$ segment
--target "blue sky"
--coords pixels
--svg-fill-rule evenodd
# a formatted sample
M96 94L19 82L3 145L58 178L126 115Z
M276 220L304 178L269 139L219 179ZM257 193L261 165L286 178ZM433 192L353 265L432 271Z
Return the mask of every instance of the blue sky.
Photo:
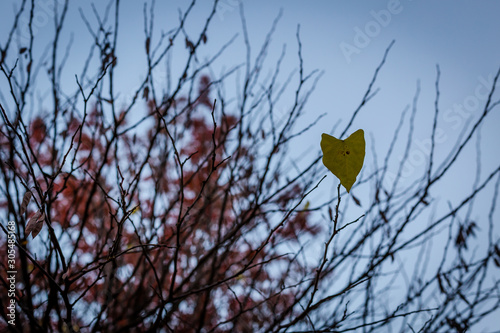
M373 157L370 150L373 140L379 159L384 157L402 111L411 103L419 80L421 89L416 118L415 138L424 148L413 147L414 163L409 165L407 183L419 176L425 165L425 142L430 138L435 96L436 64L441 68L440 93L440 115L438 123L442 139L435 149L438 162L452 149L463 128L478 118L486 101L484 96L492 77L500 66L500 3L492 0L477 2L459 0L431 1L414 0L388 1L338 1L258 0L243 2L254 58L274 19L282 9L283 15L277 27L269 53L268 70L271 70L285 43L288 51L283 66L283 80L298 64L295 34L299 23L305 71L317 69L325 71L307 106L304 117L304 127L325 111L327 116L311 130L303 135L301 143L294 148L294 153L306 163L318 156L320 136L323 132L338 135L340 131L330 132L340 119L342 129L361 100L375 69L391 41L396 40L375 86L380 91L367 105L357 119L351 132L363 127L367 139L366 172L373 171ZM118 44L119 66L117 73L117 90L122 91L124 100L131 89L135 89L144 75L141 71L144 63L143 1L123 0L122 4L120 40ZM219 10L207 34L209 43L200 49L200 59L210 55L236 34L240 34L235 42L213 67L218 73L246 60L237 0L221 0ZM67 66L62 75L63 83L72 91L76 86L74 75L80 73L91 40L78 11L79 5L92 23L90 0L77 3L72 1L61 44L65 45L73 32L73 44ZM471 190L476 170L474 143L464 154L458 163L432 194L444 204L448 201L455 203ZM500 116L497 109L481 128L481 165L483 178L500 164L500 157L498 153ZM185 9L189 1L157 1L155 14L157 39L161 30L166 31L176 26L178 21L177 8ZM53 35L52 17L41 8L35 15L38 19L36 53L41 56L44 46ZM211 1L200 1L186 25L187 33L198 31L209 11ZM2 2L0 14L0 30L3 36L12 23L12 4L16 1ZM331 174L316 193L318 199L335 188L337 180ZM181 63L183 54L174 55L173 64ZM40 0L41 4L52 3L48 0ZM96 7L105 8L101 1ZM483 198L488 199L489 190ZM401 149L395 156L402 155Z
M310 100L304 122L310 121L325 111L328 115L311 131L303 136L303 147L297 147L298 155L314 158L319 145L319 133L329 133L336 122L342 119L341 128L359 103L385 50L392 40L396 41L375 86L380 89L376 97L369 102L356 121L352 131L363 127L367 136L367 148L374 139L379 159L384 156L401 113L412 101L419 80L421 89L416 118L415 139L425 148L413 147L415 165L409 165L408 182L420 175L427 162L419 162L422 154L426 155L425 143L430 137L434 110L436 65L440 65L440 115L438 122L442 140L435 149L438 162L451 150L462 130L480 115L485 102L486 87L500 66L500 22L497 17L500 3L486 0L480 4L464 1L376 1L350 2L318 1L306 4L302 1L255 1L243 3L250 35L255 44L261 43L275 16L283 8L283 16L275 33L273 49L278 56L283 42L287 44L289 69L297 68L295 32L300 23L305 70L321 69L324 74ZM435 196L443 196L444 202L458 200L471 189L476 169L474 145L466 152L457 167L453 168ZM500 163L496 145L500 140L497 128L500 118L496 111L482 127L482 155L481 166L485 175ZM241 31L238 10L233 1L227 0L222 13L214 23L208 37L227 39L234 33ZM243 56L243 51L237 48L229 53L234 61ZM371 154L367 154L366 170L373 165ZM345 45L357 48L356 53L347 54ZM334 187L336 180L329 176L327 187Z

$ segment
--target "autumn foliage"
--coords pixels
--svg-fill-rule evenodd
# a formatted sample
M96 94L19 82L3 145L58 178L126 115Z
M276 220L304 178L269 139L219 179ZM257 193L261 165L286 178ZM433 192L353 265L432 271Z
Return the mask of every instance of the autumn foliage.
M80 328L89 325L89 310L101 306L97 319L99 329L117 332L123 330L167 324L177 330L191 330L195 324L224 331L224 322L233 322L232 328L241 331L257 329L271 320L275 309L287 309L294 300L289 290L276 289L277 285L284 284L289 275L272 262L288 261L288 272L294 268L288 257L276 250L276 244L296 240L300 235L316 233L319 229L311 225L307 212L296 213L282 226L268 236L261 230L272 223L270 210L285 209L301 197L304 189L298 185L285 187L269 196L264 203L259 202L259 186L274 187L272 183L259 184L257 153L245 137L239 144L238 129L241 124L237 116L224 114L215 118L216 101L210 99L210 78L202 75L199 82L200 91L195 103L189 104L182 97L168 110L148 100L149 124L143 126L142 135L127 130L127 117L118 117L112 139L99 103L93 106L86 119L70 118L58 136L57 146L68 142L77 152L62 157L67 161L54 167L54 157L59 155L42 116L34 118L29 126L30 147L38 170L34 171L15 155L11 170L3 169L22 181L35 198L27 212L27 219L41 209L47 213L46 221L52 231L40 234L41 242L25 239L21 241L29 252L36 248L41 267L19 261L18 271L25 271L30 277L32 315L38 317L64 307L64 301L55 295L46 303L46 292L54 289L48 275L63 288L69 299L80 299L73 307L75 322ZM58 325L46 316L39 324L43 327ZM59 251L50 243L51 233L57 235ZM17 216L20 235L26 221L23 216ZM8 151L11 142L4 139L1 150ZM42 170L56 172L56 178L48 177ZM164 116L167 112L174 113L168 124ZM280 174L276 173L273 180L278 185ZM61 253L65 256L65 265L57 256ZM271 273L279 277L274 282L270 277ZM5 208L9 203L4 198L1 203ZM52 267L51 261L58 262L58 267Z
M412 143L417 96L409 121L402 113L400 127L409 129L407 143L396 130L383 163L362 169L349 194L336 187L323 189L324 199L314 202L311 195L324 181L327 170L321 165L320 132L308 157L297 156L295 143L324 116L311 119L305 112L308 99L320 77L319 71L305 71L299 28L296 32L298 71L281 75L284 51L278 59L266 60L277 19L257 53L250 46L242 6L240 10L246 61L215 75L213 67L234 39L206 60L202 56L211 39L209 27L220 3L216 0L195 35L186 31L194 1L181 11L176 27L154 34L154 2L144 6L143 78L132 91L118 92L117 76L122 71L128 72L117 49L120 1L111 1L105 11L90 8L95 20L82 13L82 20L91 37L89 52L71 86L62 83L70 53L61 52L59 44L70 2L65 0L53 11L54 35L47 48L52 54L49 60L36 58L30 40L36 38L32 19L39 2L23 2L5 43L1 44L0 155L0 248L6 248L7 220L15 227L16 325L7 325L8 280L0 274L0 328L16 332L263 332L316 331L320 332L412 330L426 332L465 331L500 308L498 300L500 244L490 217L473 221L467 212L485 188L494 188L489 217L495 214L500 168L490 170L460 202L450 203L439 217L434 216L434 190L476 134L479 126L497 104L492 97L499 74L495 76L485 111L437 169L432 152L422 177L414 182L403 182L401 173ZM348 123L334 135L343 140L353 129L352 123L375 94L373 87L391 49L390 44ZM416 262L412 276L408 277L409 253L427 253L437 235L446 233L434 255L442 261L436 268L423 259ZM406 143L405 157L394 164L391 153L398 143ZM26 44L16 45L10 36L21 31L30 31ZM182 55L173 75L169 58L174 50ZM0 251L0 272L7 271L7 251ZM489 232L488 241L476 252L480 232ZM48 88L38 80L42 71L48 80ZM165 62L167 77L158 68ZM46 99L38 101L41 86ZM29 19L23 27L21 17Z

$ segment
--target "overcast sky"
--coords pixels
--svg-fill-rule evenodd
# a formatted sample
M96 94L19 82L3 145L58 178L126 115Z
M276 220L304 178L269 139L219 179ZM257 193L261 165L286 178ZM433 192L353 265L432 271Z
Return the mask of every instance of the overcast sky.
M481 5L468 1L442 1L436 2L412 0L343 2L335 1L258 0L243 2L254 58L274 19L282 8L283 14L274 35L267 64L271 70L285 43L288 51L283 66L284 75L297 68L297 44L295 34L299 23L305 71L319 69L324 73L308 105L304 122L311 121L319 114L326 112L327 116L315 129L304 136L305 151L316 154L309 146L319 150L319 133L331 132L333 125L340 120L345 122L359 103L375 69L391 41L396 40L375 87L380 89L377 95L359 116L353 129L363 128L367 136L373 136L377 146L384 152L392 136L387 135L396 126L402 111L412 101L419 79L421 90L415 135L417 140L424 141L430 137L435 94L436 64L441 68L441 114L439 126L444 132L446 139L437 149L445 149L454 143L463 126L480 113L485 101L486 86L500 65L500 21L498 17L500 6L497 1L481 1ZM118 43L121 71L117 72L117 87L123 96L136 87L143 74L144 54L143 1L126 0L121 2L120 38ZM245 53L237 0L221 0L217 14L207 34L210 43L200 49L201 57L210 55L233 36L239 34L238 38L214 67L221 70L245 61ZM76 86L74 75L81 71L91 40L78 11L81 7L91 23L95 23L89 0L71 4L61 45L65 45L72 33L74 38L68 63L61 77L68 86ZM177 25L179 8L185 11L188 1L170 1L157 1L155 15L157 39L160 31L166 31ZM35 34L40 44L35 44L40 55L53 32L52 17L43 10L54 0L41 0L39 9L35 13ZM195 34L203 23L211 6L211 1L200 1L186 25L186 32ZM495 125L500 123L498 111L482 129L483 142L500 142L500 137ZM12 21L12 2L3 2L0 14L0 30L10 26ZM497 166L499 157L492 154L484 154L485 162ZM96 2L97 8L104 8L107 2Z
M421 91L416 120L415 138L423 147L413 147L413 165L409 165L408 182L419 176L425 165L425 160L419 159L425 152L425 143L430 137L434 108L436 72L436 64L441 68L440 93L440 116L438 124L442 139L436 148L438 162L452 149L463 128L479 117L485 102L491 79L500 66L500 2L491 0L477 2L460 0L432 1L415 0L387 1L339 1L256 0L243 2L254 57L281 8L283 13L273 38L269 54L269 69L281 52L283 44L287 44L287 56L284 63L284 73L296 69L298 64L296 34L299 23L305 71L319 69L324 73L306 108L304 119L305 126L323 112L328 114L315 128L305 134L300 146L295 147L297 154L309 162L318 155L321 132L338 135L359 103L386 48L395 40L375 87L379 92L362 111L349 134L360 128L364 129L367 140L366 173L373 169L373 162L370 148L374 140L379 160L383 158L403 110L411 104L419 79ZM118 45L119 65L128 70L117 73L117 91L122 91L124 96L137 85L141 78L144 62L143 1L125 0L122 3L120 39ZM246 59L237 0L221 0L218 12L207 34L209 42L200 49L200 56L212 54L235 34L240 35L214 68L221 71ZM67 42L72 32L74 37L70 60L63 75L64 84L76 86L74 75L80 72L91 40L78 11L79 5L92 21L89 0L71 4L62 41ZM474 149L469 149L456 167L432 195L455 204L470 192L475 177L476 159ZM498 109L481 128L482 144L481 167L485 176L499 165L500 121ZM166 31L176 26L178 21L177 8L186 9L187 1L157 1L155 16L158 38L160 30ZM37 44L39 55L53 33L51 17L42 7L35 14L36 36L42 44ZM210 9L210 1L201 1L186 25L187 32L195 32L204 21ZM2 1L0 13L0 28L4 39L6 29L12 25L13 1ZM336 186L336 179L330 175L318 193L329 192ZM339 119L342 123L337 132L330 132ZM96 2L98 7L103 8L103 2ZM41 0L42 5L53 1Z

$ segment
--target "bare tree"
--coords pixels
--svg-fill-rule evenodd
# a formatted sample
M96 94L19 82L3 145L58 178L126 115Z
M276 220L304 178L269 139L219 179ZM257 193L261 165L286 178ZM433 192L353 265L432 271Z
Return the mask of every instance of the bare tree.
M266 57L279 15L254 58L241 5L242 38L247 50L246 60L217 75L213 69L237 36L206 60L201 59L201 48L211 40L207 30L221 4L216 0L197 34L188 34L186 29L195 1L182 10L174 27L156 36L154 3L144 5L144 40L140 43L147 65L143 68L144 80L124 100L117 88L117 72L122 71L117 43L122 21L119 1L111 1L103 11L94 7L91 15L80 10L81 19L93 41L84 62L72 65L80 68L72 86L63 83L63 73L68 73L71 45L60 45L70 6L69 0L55 0L50 8L54 34L42 56L36 47L38 2L23 0L15 13L13 25L0 39L2 82L0 100L1 208L2 249L1 300L2 327L13 332L107 332L152 331L171 332L337 332L360 331L467 332L499 308L500 239L495 235L494 220L500 180L500 165L481 173L479 156L475 186L458 205L450 204L446 212L437 214L434 189L458 162L467 147L480 142L480 127L499 104L494 95L500 70L495 76L481 115L462 134L442 160L435 155L439 113L440 71L437 67L435 108L426 168L414 182L404 182L404 168L414 147L414 122L419 96L418 86L412 106L403 112L386 155L373 172L364 172L355 187L370 189L362 200L338 189L324 202L312 205L307 197L321 186L325 173L319 150L317 157L300 166L291 161L289 148L323 116L310 120L305 114L307 101L322 73L304 71L299 28L296 32L298 71L282 77L282 60L288 56L284 51L277 60ZM341 139L354 130L353 125L377 91L373 88L393 44L388 47L347 125L336 133ZM489 190L488 211L475 220L470 216L478 197ZM173 74L171 57L174 51L183 53L183 65L178 76ZM351 221L346 216L353 203L364 212ZM402 144L405 152L403 159L397 162L392 153ZM474 238L480 229L488 233L488 240ZM228 92L227 85L236 86L236 96ZM420 259L412 262L406 259L416 254ZM273 71L263 74L270 61ZM441 264L429 264L431 255ZM15 301L15 312L6 307ZM166 73L159 69L166 63Z

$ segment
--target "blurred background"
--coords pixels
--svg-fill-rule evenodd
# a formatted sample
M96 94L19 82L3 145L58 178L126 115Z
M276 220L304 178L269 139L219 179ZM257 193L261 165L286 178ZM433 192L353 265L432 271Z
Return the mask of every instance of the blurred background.
M394 41L371 92L376 92L362 109L348 135L359 128L364 129L367 143L365 163L360 179L374 172L385 156L403 112L407 112L402 138L406 139L408 131L407 123L415 96L419 90L414 132L414 142L399 185L406 186L419 179L428 165L429 145L435 111L437 64L440 70L437 131L439 139L435 146L436 167L456 148L464 133L482 114L489 90L500 65L500 4L495 1L451 1L427 2L415 0L346 2L322 1L309 2L294 0L251 1L221 0L206 36L208 42L197 50L199 60L209 59L234 37L233 41L206 72L218 76L245 62L247 54L241 17L245 18L253 62L273 25L277 21L262 72L272 75L281 54L285 52L278 81L284 85L289 79L289 74L297 71L299 62L297 35L299 31L305 73L315 70L323 72L304 110L303 129L325 112L322 120L301 136L300 144L295 144L290 154L290 165L306 166L321 154L319 145L321 133L328 133L338 137L361 101L375 72L389 46ZM480 139L467 146L457 162L430 194L434 202L438 203L433 213L437 216L458 203L472 190L475 182L484 180L500 163L498 151L500 116L498 110L494 110L480 127ZM145 78L144 31L144 5L143 1L125 0L122 5L118 43L118 69L116 73L116 88L124 106L131 101L132 94ZM74 76L82 72L93 38L86 27L97 25L92 5L101 13L106 12L107 2L70 2L67 20L60 42L60 57L68 56L61 78L62 85L70 91L79 89ZM50 57L47 47L54 35L52 10L54 1L42 0L34 16L34 58L44 60ZM156 1L154 13L155 32L152 45L179 22L179 11L186 12L188 1ZM201 1L193 9L185 25L186 34L197 36L212 8L212 1ZM335 195L338 182L325 168L323 172L329 176L311 196L311 205L318 205ZM0 30L3 36L11 28L19 1L3 1L0 8ZM494 190L491 185L478 198L471 216L478 220L486 217ZM48 80L47 74L40 70L36 95L33 101L50 109L51 101L41 81ZM185 51L174 51L170 58L172 77L178 77L183 69ZM402 140L396 144L388 173L396 174L399 162L403 157L406 141ZM169 86L165 63L157 67L156 84L165 87ZM368 187L353 188L352 193L364 203L370 195ZM29 43L27 30L12 39L22 47ZM11 102L4 97L8 88L3 80L0 84L0 100L7 105ZM484 331L489 332L497 326L493 315L484 324ZM227 96L236 95L237 83L226 86ZM363 209L354 207L347 214L353 219L359 216ZM479 227L477 238L485 237L489 229ZM282 115L286 117L288 110L286 103L280 106ZM284 95L293 99L293 88ZM407 256L411 260L418 260L414 253ZM134 108L143 108L139 102Z

